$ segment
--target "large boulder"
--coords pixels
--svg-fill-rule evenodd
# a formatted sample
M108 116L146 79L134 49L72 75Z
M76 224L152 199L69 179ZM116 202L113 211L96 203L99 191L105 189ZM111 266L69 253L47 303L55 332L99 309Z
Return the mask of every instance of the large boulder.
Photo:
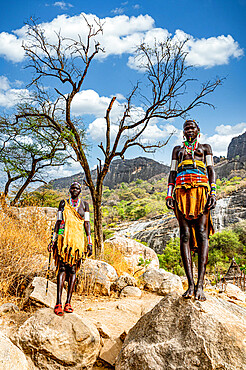
M186 300L175 293L171 293L161 300L151 311L144 315L130 331L126 338L116 364L116 370L132 370L138 369L153 370L174 369L185 370L189 369L212 370L218 369L223 370L246 370L246 309L225 301L208 296L205 302Z
M103 261L97 260L87 259L82 266L78 274L79 285L78 289L82 291L86 291L88 293L96 293L102 295L110 295L110 287L112 283L119 277L114 267L107 263Z
M138 266L139 262L139 259L142 258L145 260L151 260L150 265L149 263L148 268L159 268L159 261L157 255L154 250L146 246L141 243L129 238L123 237L116 234L108 240L107 238L107 243L116 249L120 251L124 257L132 271L137 271L140 267Z
M5 334L0 333L0 369L7 370L29 370L30 368L23 352L9 340L9 338L4 335Z
M100 337L97 329L89 320L81 317L76 314L66 314L62 317L56 316L50 308L44 308L39 310L24 323L13 336L12 340L24 351L24 353L31 357L35 364L40 369L48 369L50 370L71 368L75 370L80 369L90 369L95 362L100 350Z

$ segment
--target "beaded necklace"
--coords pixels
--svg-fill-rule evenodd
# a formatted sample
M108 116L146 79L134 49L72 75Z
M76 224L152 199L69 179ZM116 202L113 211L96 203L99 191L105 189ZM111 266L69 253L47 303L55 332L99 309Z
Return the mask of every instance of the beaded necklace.
M75 208L75 209L77 212L80 205L81 201L81 198L76 199L78 200L73 200L71 197L69 200L70 205Z
M196 163L194 157L194 153L196 149L198 146L198 141L196 138L194 141L190 143L190 142L187 141L187 140L183 142L183 146L185 147L187 153L191 155L192 157L194 168L196 168Z

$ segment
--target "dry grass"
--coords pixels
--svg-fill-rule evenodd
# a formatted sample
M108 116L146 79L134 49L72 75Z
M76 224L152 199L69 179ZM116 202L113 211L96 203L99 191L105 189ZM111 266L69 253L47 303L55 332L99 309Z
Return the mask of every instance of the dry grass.
M133 272L131 267L129 265L125 259L123 254L115 247L112 247L112 245L105 242L104 245L104 258L103 260L108 263L114 267L119 276L126 272L132 275Z
M11 295L16 297L19 296L34 275L45 275L45 271L44 266L47 265L47 258L48 256L47 247L50 237L50 232L46 220L32 210L27 216L27 214L20 220L15 217L11 216L11 209L9 209L7 213L0 211L0 294L3 301Z

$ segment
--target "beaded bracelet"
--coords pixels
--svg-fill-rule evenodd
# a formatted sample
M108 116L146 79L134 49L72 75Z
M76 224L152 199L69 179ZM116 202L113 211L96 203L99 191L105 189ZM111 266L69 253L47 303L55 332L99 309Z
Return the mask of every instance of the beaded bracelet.
M211 183L210 187L211 187L210 195L212 196L216 196L216 184L215 183Z
M173 199L172 192L173 194L174 185L173 183L169 183L168 186L167 195L165 199L167 200L168 199Z

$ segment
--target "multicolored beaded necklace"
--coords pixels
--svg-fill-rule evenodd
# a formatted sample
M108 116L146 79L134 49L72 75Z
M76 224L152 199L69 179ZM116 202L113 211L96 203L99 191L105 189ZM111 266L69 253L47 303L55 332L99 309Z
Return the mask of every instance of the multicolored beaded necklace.
M78 200L73 200L71 197L69 200L70 205L75 208L75 209L77 212L80 205L81 201L81 198L76 199Z
M191 143L186 140L183 142L183 146L184 146L188 155L189 153L192 157L194 168L196 168L196 164L194 156L194 153L196 149L198 146L198 140L196 139L192 142Z

